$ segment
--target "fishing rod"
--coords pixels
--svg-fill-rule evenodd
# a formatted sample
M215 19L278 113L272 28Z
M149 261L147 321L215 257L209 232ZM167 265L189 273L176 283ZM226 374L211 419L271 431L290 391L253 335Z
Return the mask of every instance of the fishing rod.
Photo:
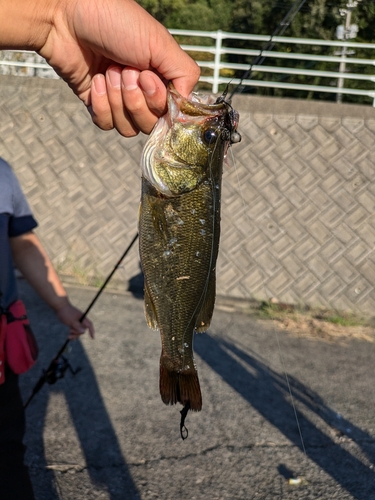
M63 354L67 348L70 341L69 337L61 347L56 355L51 362L47 369L43 371L41 376L35 385L31 394L24 406L25 410L38 392L39 392L46 382L53 384L57 382L57 380L63 378L67 369L69 369L74 376L82 369L80 368L74 370L67 359ZM100 288L79 320L81 323L85 318L94 305L105 288L115 272L120 266L123 261L138 238L138 232L132 240Z
M282 35L289 26L306 1L307 0L296 0L290 9L277 26L267 42L264 44L259 53L250 64L249 69L244 72L238 84L234 88L227 98L228 90L230 82L227 85L222 95L217 98L215 102L216 104L224 102L231 108L230 114L231 112L234 117L234 111L230 103L235 93L241 93L245 86L242 84L245 79L249 78L255 65L261 65L265 59L264 52L272 50L275 44L273 40L277 35ZM191 404L187 403L180 412L181 416L180 423L180 434L182 439L185 440L188 436L188 430L185 425L185 421ZM231 144L241 141L241 136L235 131L232 131L230 138Z
M297 0L278 25L266 43L261 49L259 54L254 59L251 63L249 68L243 75L229 96L229 102L235 93L241 93L244 88L243 81L250 76L253 70L253 66L262 64L266 57L263 55L266 50L272 50L275 44L273 40L275 36L283 34L294 18L307 0ZM39 392L46 382L50 384L56 383L58 379L63 378L67 369L69 369L73 375L77 374L81 369L74 370L67 359L63 355L71 339L67 339L61 347L47 369L43 373L34 387L33 391L24 406L25 410L38 392ZM130 250L138 237L138 232L132 240L120 258L79 320L81 322L83 321L100 296L115 272ZM188 432L184 424L188 412L190 408L186 405L181 412L180 434L183 440L187 438Z
M244 80L250 77L254 66L263 64L263 63L266 58L267 57L263 55L265 51L271 51L274 47L276 43L272 40L277 36L281 36L289 26L306 1L307 0L296 0L290 9L281 21L277 26L267 42L263 46L260 50L259 54L255 56L249 67L242 76L239 83L235 87L232 91L229 96L229 102L235 93L241 94L245 87L242 83Z

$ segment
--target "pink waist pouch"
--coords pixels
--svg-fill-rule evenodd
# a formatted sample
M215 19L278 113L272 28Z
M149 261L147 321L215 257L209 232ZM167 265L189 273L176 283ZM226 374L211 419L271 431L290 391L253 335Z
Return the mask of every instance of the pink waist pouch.
M16 300L8 309L6 315L7 320L6 331L4 342L5 360L12 371L17 374L22 374L31 368L36 362L38 355L38 348L36 340L31 329L24 304L21 300Z

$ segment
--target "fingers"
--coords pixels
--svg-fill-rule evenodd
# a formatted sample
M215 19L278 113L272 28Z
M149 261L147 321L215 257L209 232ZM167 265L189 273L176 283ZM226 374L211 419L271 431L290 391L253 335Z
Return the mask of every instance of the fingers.
M76 340L80 335L84 334L86 329L85 328L78 320L73 321L75 322L71 322L70 327L70 332L68 338L71 340Z
M84 334L87 329L89 330L89 334L91 338L94 338L95 330L94 332L94 327L91 321L87 318L85 318L82 322L76 321L70 325L70 333L68 337L71 340L76 340L80 335Z
M196 62L184 51L180 47L167 30L162 33L158 33L163 36L159 39L163 42L153 46L153 50L150 65L167 81L172 81L177 91L184 97L188 97L198 82L200 75L200 69Z
M100 128L104 130L111 130L114 126L109 102L108 97L105 76L101 74L98 74L93 77L92 83L91 94L91 106L89 107L89 111L92 117L93 122Z
M94 338L95 334L95 330L93 325L91 321L87 318L85 318L81 323L84 328L89 330L89 334L92 339Z
M68 337L70 340L74 340L84 333L88 329L91 337L94 338L94 327L91 321L87 318L84 318L81 322L80 319L84 313L71 304L66 296L62 304L56 311L57 316L62 323L69 327L70 333Z
M148 134L150 133L158 118L166 112L166 98L167 94L166 87L157 75L151 71L146 70L141 72L130 68L125 68L122 73L122 96L128 112L135 127L144 133Z
M104 130L115 128L125 137L131 137L137 135L139 131L147 134L150 133L158 118L166 112L166 87L157 75L151 71L146 70L141 72L133 68L116 66L111 65L107 70L105 75L94 75L91 92L91 114L94 123Z
M175 70L176 68L172 65L170 73L167 70L165 74L164 72L165 77L172 81L175 88L181 95L185 97L189 97L194 88L198 81L200 76L200 69L198 65L184 52L183 52L179 62L182 66L183 70L181 70L181 76L175 77ZM170 63L172 61L167 61Z
M122 87L122 67L112 66L108 68L106 75L106 79L108 95L108 100L110 105L114 127L125 137L131 137L138 134L139 130L133 123L125 100L123 102Z

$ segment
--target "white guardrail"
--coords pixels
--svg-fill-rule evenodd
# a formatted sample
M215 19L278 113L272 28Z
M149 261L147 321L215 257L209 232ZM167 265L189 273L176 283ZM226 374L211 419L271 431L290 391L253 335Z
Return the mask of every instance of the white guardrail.
M243 86L298 90L310 92L318 92L333 93L339 96L346 94L351 95L366 96L371 98L375 107L375 44L344 41L282 37L272 37L272 44L304 45L311 52L298 53L291 51L284 52L271 50L262 51L266 64L252 66L252 77L242 81ZM230 78L224 73L239 71L246 72L249 68L249 64L230 63L225 60L227 55L233 55L250 56L250 63L255 57L260 55L261 49L239 48L225 46L225 40L235 40L248 41L249 47L254 41L261 47L271 40L269 36L223 32L219 30L214 32L170 29L171 34L178 37L192 37L192 45L181 44L182 48L189 52L193 52L196 59L197 53L208 54L211 60L196 60L197 64L202 68L207 68L212 75L202 75L199 81L211 84L213 93L218 93L220 84L240 84L239 78ZM57 78L56 74L44 60L36 54L31 52L3 51L0 54L0 74L19 74L27 76L38 76L50 78ZM312 61L330 63L337 63L338 71L327 71L297 68L272 65L266 63L279 60ZM294 83L267 80L266 75L272 73L279 75L280 79L285 79L285 75L302 75L314 77L323 77L331 79L329 86ZM351 72L346 69L354 64L373 68L372 74ZM369 49L374 55L374 59L368 59L357 57L350 57L356 50ZM212 40L214 44L205 46L194 45L194 37L208 38ZM326 46L333 55L316 55L312 49L317 46ZM358 88L344 87L344 80L358 81ZM373 89L366 89L360 88L360 81L373 83ZM264 75L262 79L258 79L260 75Z

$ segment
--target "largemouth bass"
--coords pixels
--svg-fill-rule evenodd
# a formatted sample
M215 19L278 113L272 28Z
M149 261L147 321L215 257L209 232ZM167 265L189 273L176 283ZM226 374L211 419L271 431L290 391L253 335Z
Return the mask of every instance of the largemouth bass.
M219 246L221 181L224 157L230 142L239 142L240 136L237 131L238 115L223 96L215 101L211 96L200 97L194 93L192 99L183 98L170 84L168 91L168 113L158 121L145 146L142 156L142 189L139 228L141 264L145 281L145 314L149 327L160 330L162 347L160 362L160 395L165 404L181 403L189 409L199 411L203 405L198 375L193 355L193 332L205 332L210 325L215 301L215 269Z

